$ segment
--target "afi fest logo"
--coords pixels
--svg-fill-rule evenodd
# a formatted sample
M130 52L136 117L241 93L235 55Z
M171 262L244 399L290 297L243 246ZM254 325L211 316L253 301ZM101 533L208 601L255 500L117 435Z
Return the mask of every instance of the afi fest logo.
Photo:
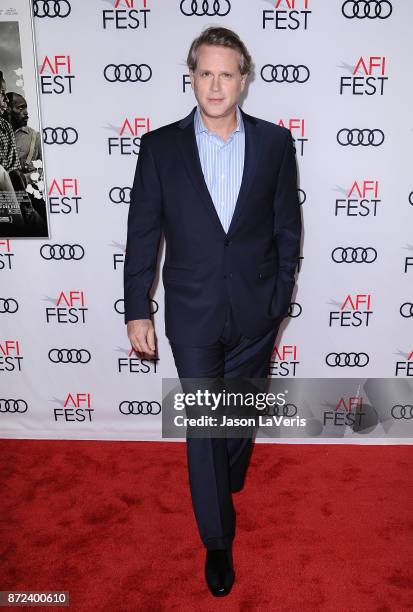
M370 215L375 217L377 214L377 205L382 202L379 196L379 181L375 180L367 180L359 181L355 180L346 194L346 198L337 198L335 202L335 216L337 217L339 214L351 217L365 217Z
M125 244L122 244L113 242L112 245L113 246L121 250L121 253L112 253L113 261L113 271L120 270L118 269L123 270L126 249Z
M285 127L291 131L295 145L296 150L302 158L304 154L304 147L308 140L305 136L305 122L304 118L294 118L284 119L280 118L276 124L283 127Z
M342 427L350 426L351 427L356 426L360 428L363 414L363 398L360 396L355 396L351 397L341 397L333 410L324 411L323 416L323 426L331 423L335 426Z
M406 256L404 259L404 273L406 273L411 270L409 270L410 266L413 266L413 256ZM409 244L404 248L410 251L413 251L413 245Z
M77 393L71 393L69 392L64 401L58 401L62 406L53 410L55 422L92 422L92 414L94 411L91 400L91 394L87 392Z
M109 127L116 132L117 136L108 137L108 154L111 155L117 154L124 155L138 155L140 147L140 142L142 135L150 131L150 117L134 117L130 119L126 117L121 124L120 128L112 126Z
M352 95L383 95L385 82L389 79L386 75L386 60L385 56L369 56L365 58L361 56L354 67L347 65L343 63L342 66L348 69L352 74L351 76L344 76L340 77L340 83L339 92L341 96L348 93Z
M3 240L0 239L0 271L5 270L12 270L12 265L13 259L15 255L12 251L11 241L7 239Z
M329 318L329 327L337 326L342 327L357 327L364 326L368 328L370 316L374 313L371 309L371 294L356 294L352 297L349 293L341 305L339 310L330 311Z
M151 11L148 7L148 0L113 0L109 3L113 4L113 9L106 9L102 10L102 25L104 30L110 29L125 30L147 29L148 25L148 16Z
M156 374L159 358L147 359L141 358L137 352L132 347L129 351L122 348L118 348L118 352L123 353L124 356L117 358L117 373L138 374Z
M268 9L264 9L262 15L262 29L289 30L307 30L308 26L309 16L313 12L310 10L310 0L266 0L267 4L271 4L274 8L272 10Z
M291 345L286 344L279 346L275 346L273 349L272 356L270 362L270 367L269 371L270 377L281 377L290 376L295 377L297 372L297 367L300 362L297 360L298 350L297 345Z
M404 357L404 359L396 361L395 368L395 377L413 377L413 348L410 353L403 353L402 351L398 351L398 354Z
M66 292L61 291L53 307L46 307L45 311L47 323L55 322L59 324L77 324L79 323L84 324L86 321L86 314L87 310L84 291L71 290Z
M79 214L79 204L82 198L79 194L79 190L78 179L74 177L64 178L58 180L54 178L51 183L48 192L49 208L51 214Z
M22 372L22 366L23 356L21 352L20 346L20 342L17 340L0 340L0 372L11 372L15 371Z
M41 64L40 71L40 78L41 94L55 94L59 95L65 93L72 94L72 86L75 76L72 72L71 61L70 55L56 55L52 56L45 56Z

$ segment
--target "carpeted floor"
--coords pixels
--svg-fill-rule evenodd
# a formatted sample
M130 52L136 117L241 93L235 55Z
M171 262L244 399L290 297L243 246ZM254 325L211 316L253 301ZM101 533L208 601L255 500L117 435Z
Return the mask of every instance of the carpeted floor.
M210 596L203 577L204 555L192 511L187 478L185 448L183 443L26 440L0 440L1 491L0 590L69 590L71 612L164 611L274 611L383 612L413 610L413 450L411 446L304 445L255 444L245 489L233 496L238 516L234 555L236 582L229 597L217 599ZM25 610L52 609L30 607Z

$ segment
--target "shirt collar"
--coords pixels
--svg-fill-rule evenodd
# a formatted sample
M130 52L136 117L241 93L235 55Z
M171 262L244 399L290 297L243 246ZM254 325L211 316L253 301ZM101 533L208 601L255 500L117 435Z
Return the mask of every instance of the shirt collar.
M30 133L29 126L22 126L18 128L15 131L15 133L21 131L26 133Z
M198 134L202 132L212 133L205 125L200 114L199 105L197 105L194 117L194 121L195 133ZM243 121L240 109L238 105L236 107L237 124L236 127L232 133L239 132L244 132L244 128Z

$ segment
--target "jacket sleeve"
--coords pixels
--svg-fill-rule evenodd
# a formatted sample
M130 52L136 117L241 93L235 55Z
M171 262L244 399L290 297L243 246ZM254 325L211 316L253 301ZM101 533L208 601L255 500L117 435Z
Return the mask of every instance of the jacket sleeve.
M150 312L149 293L155 276L158 251L162 228L162 189L152 153L147 141L147 136L145 133L141 138L140 147L131 194L127 225L127 237L124 267L124 289L125 323L131 320L142 319L150 319Z
M283 318L287 313L290 303L295 283L295 270L299 259L302 227L297 182L297 167L295 155L295 148L290 130L288 131L287 138L278 178L277 187L274 199L274 239L277 246L278 256L278 274L276 288L272 303L271 309L273 316Z

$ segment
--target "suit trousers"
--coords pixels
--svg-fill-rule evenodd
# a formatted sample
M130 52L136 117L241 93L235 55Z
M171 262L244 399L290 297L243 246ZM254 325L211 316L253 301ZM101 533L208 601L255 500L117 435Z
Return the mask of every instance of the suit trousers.
M201 539L207 549L224 549L230 546L235 535L235 511L233 506L231 493L241 488L245 478L252 447L252 437L226 438L215 438L187 437L186 446L190 488L193 508ZM264 335L254 338L248 338L242 335L237 328L230 304L228 304L224 328L217 342L211 345L198 347L189 347L176 343L171 343L172 350L179 378L246 378L267 379L269 370L269 366L279 322Z

